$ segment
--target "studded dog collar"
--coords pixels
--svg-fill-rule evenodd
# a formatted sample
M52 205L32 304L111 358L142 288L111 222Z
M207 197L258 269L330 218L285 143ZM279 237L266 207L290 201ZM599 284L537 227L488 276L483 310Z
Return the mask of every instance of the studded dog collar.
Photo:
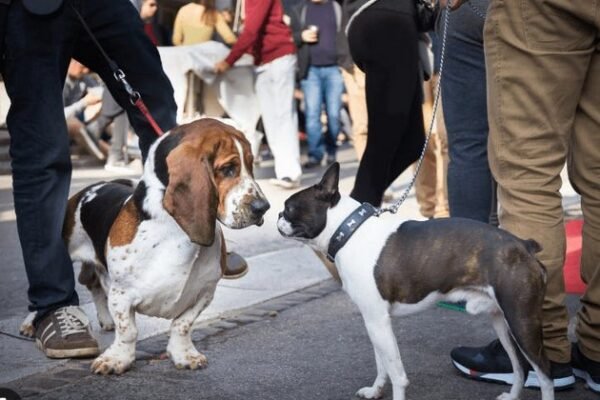
M327 257L331 262L333 262L337 253L347 242L359 227L370 217L376 213L376 208L368 203L363 203L346 218L331 237L328 248Z

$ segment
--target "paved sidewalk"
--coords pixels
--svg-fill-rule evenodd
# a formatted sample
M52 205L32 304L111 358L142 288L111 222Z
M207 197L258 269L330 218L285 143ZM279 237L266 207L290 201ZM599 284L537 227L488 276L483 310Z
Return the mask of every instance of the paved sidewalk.
M138 342L135 366L121 376L97 376L89 372L89 361L73 360L42 373L14 381L6 385L25 398L72 400L138 399L201 400L358 400L353 394L360 388L372 383L376 373L372 346L359 311L331 278L321 283L245 309L224 314L217 320L201 323L193 336L194 343L209 360L207 369L193 371L176 369L163 353L168 339L166 335L160 335ZM448 354L452 347L469 343L487 343L494 335L489 319L440 308L435 308L416 315L392 319L403 362L410 382L406 395L408 400L492 400L501 393L509 390L509 386L485 383L464 378L452 367ZM556 393L556 400L593 400L599 398L578 382L573 390ZM525 389L520 400L540 400L539 391ZM392 390L389 384L384 389L383 400L392 400ZM571 306L578 301L572 296L569 302Z

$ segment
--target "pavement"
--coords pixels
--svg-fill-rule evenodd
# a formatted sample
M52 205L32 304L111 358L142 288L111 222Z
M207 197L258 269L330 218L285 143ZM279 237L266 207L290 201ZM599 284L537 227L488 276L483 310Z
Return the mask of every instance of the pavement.
M213 302L200 316L193 342L212 360L205 371L177 371L163 355L169 321L138 315L139 342L135 369L120 377L97 377L89 373L89 361L47 359L28 341L18 335L19 324L27 313L27 283L17 236L10 176L0 175L0 252L2 267L0 291L0 387L14 388L22 397L73 399L87 398L262 399L334 399L351 398L353 393L373 379L374 365L371 348L358 313L312 251L300 243L282 238L277 231L275 223L284 201L292 192L269 185L268 179L274 176L272 161L263 161L254 173L271 204L263 226L237 230L225 230L228 247L246 257L251 271L240 280L221 280ZM447 353L453 345L464 344L464 338L471 336L481 344L494 337L489 324L455 311L436 309L395 322L397 335L413 385L408 393L411 399L493 398L492 393L499 394L503 387L447 377L456 375L448 362ZM72 194L90 183L120 176L106 171L100 166L79 166L73 173ZM344 194L350 191L358 164L352 148L345 146L340 151L341 172L340 189ZM78 286L81 302L103 347L112 341L112 333L100 333L90 295L85 288ZM413 192L397 212L402 219L421 219ZM563 188L564 203L572 216L577 214L578 195L566 184ZM391 188L398 197L412 177L412 169L401 176ZM317 183L324 169L304 174L302 187ZM587 400L588 391L578 390L557 399ZM439 327L447 324L459 328L450 335ZM528 390L524 399L538 398ZM132 175L140 175L141 166Z

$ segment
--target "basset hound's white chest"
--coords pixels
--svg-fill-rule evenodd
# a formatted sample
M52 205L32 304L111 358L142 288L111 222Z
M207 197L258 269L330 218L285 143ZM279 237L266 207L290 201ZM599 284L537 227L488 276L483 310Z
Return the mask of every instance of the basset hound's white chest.
M174 318L197 302L199 298L214 292L217 283L221 276L220 256L221 242L220 228L218 225L213 246L207 247L193 244L177 225L173 224L171 229L165 229L164 221L157 229L157 222L150 220L141 223L134 241L127 246L115 247L108 246L107 262L109 271L103 282L106 291L115 290L122 290L132 297L132 302L138 312L148 315L166 318Z

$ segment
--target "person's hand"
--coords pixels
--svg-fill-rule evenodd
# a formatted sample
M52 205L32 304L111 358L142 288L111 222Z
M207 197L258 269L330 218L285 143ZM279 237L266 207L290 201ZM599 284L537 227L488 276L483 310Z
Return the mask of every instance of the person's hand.
M224 60L223 60L214 65L214 72L218 74L224 73L226 71L230 68L230 65Z
M304 43L316 43L318 40L318 36L317 31L316 31L312 29L306 29L301 32L301 37Z
M446 8L447 7L452 11L453 11L459 8L463 3L467 1L468 0L439 0L441 9L442 8Z
M91 93L87 93L83 98L84 101L86 106L90 106L98 103L101 102L102 98L96 94L89 92Z

